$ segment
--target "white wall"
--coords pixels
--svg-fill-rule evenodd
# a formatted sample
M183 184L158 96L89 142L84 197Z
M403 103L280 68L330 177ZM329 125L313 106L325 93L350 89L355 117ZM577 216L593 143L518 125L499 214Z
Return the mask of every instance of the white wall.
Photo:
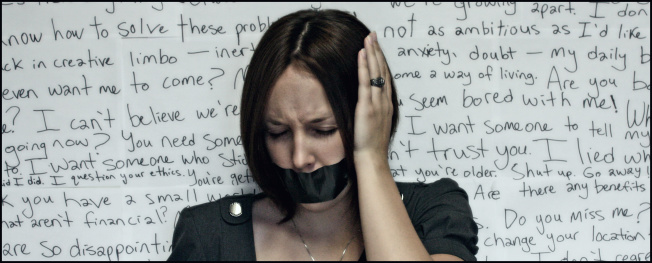
M566 259L649 260L650 242L650 125L650 9L648 4L427 3L311 3L240 3L236 4L124 3L2 4L2 220L3 260L166 260L178 210L232 194L253 193L256 188L248 174L238 128L243 74L260 37L274 20L296 10L310 8L334 8L354 12L371 30L375 30L395 76L401 103L401 122L391 149L391 164L397 181L432 182L446 176L454 179L467 191L479 228L479 260L559 260ZM122 220L126 225L104 225L112 220ZM178 84L183 78L193 78L196 83ZM143 64L143 57L151 55L155 60ZM456 35L457 27L467 34Z

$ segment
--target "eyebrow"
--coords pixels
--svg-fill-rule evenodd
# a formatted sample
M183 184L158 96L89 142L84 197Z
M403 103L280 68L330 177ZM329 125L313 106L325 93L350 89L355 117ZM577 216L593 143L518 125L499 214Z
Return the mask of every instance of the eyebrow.
M317 118L310 121L309 123L313 124L322 122L330 118L331 117L319 117L321 118Z
M334 118L334 116L327 116L329 117L324 116L323 117L319 117L310 121L309 124L314 124L322 122L331 118ZM273 125L284 125L284 124L276 120L270 119L268 119L265 121Z

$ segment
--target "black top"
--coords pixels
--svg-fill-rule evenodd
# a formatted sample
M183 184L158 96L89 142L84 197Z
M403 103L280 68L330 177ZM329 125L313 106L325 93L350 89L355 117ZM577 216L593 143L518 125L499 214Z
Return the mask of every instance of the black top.
M264 194L252 195L253 194L226 197L214 202L197 205L182 210L174 232L172 244L172 252L168 260L191 260L196 261L243 260L252 261L256 260L252 221L252 205L255 200L264 197ZM475 261L477 252L478 230L477 226L473 219L466 192L454 181L446 177L430 184L416 183L396 183L401 194L409 216L416 231L429 254L450 254L467 261ZM234 202L239 202L242 208L242 215L234 216L229 213L229 207ZM365 260L363 252L361 260Z

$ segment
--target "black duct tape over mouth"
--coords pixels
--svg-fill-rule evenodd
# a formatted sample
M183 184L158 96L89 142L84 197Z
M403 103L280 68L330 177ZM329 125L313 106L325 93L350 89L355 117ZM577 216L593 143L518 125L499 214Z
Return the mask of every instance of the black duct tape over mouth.
M340 194L347 184L348 175L346 171L346 163L343 158L340 162L332 165L322 167L310 173L298 173L291 169L284 169L274 164L276 171L281 177L288 191L296 203L318 203L333 200Z

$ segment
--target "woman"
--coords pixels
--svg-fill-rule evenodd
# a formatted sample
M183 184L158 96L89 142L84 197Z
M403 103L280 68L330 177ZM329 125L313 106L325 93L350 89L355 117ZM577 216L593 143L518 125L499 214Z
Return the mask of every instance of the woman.
M243 144L250 169L263 194L228 197L215 202L184 209L174 232L172 260L474 260L477 252L477 227L473 219L466 193L451 179L442 179L431 184L395 183L391 175L387 158L389 142L395 131L398 119L398 104L390 71L375 36L354 16L340 11L327 10L323 11L301 11L287 15L272 24L261 40L254 54L245 80L242 98L241 129Z

